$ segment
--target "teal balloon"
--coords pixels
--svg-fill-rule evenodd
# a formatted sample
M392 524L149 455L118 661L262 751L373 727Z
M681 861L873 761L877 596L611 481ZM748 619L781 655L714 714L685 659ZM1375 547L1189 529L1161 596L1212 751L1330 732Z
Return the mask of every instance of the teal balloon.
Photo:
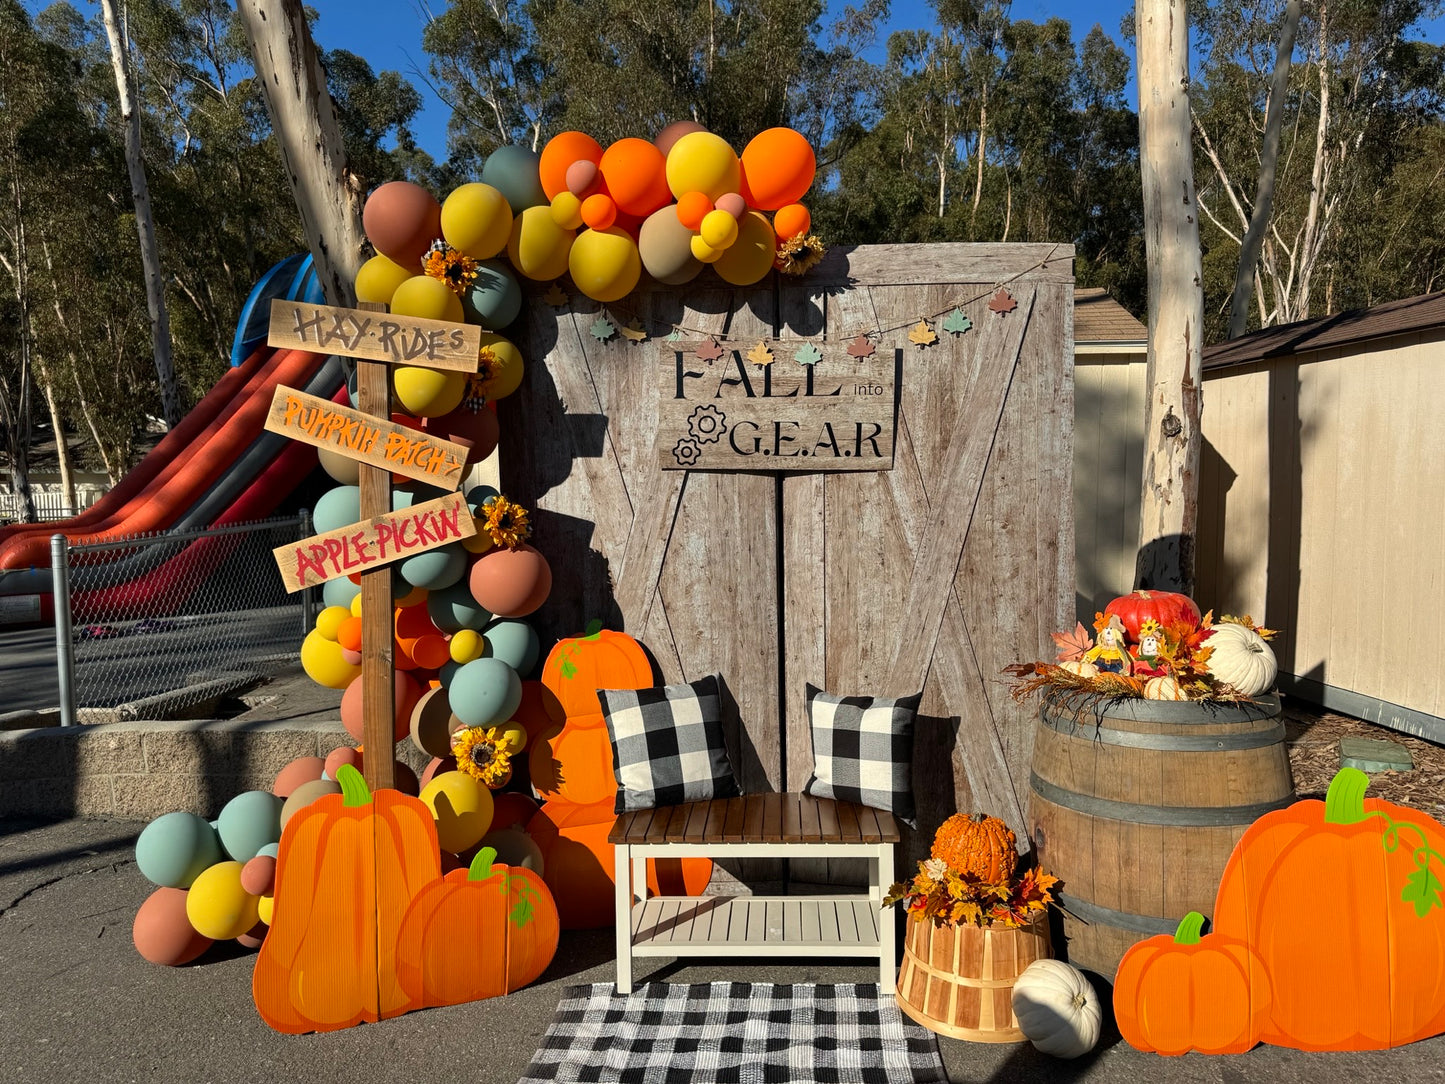
M393 486L391 497L392 511L399 511L411 507L420 500L429 500L430 496L423 498L413 489L409 488L405 485Z
M498 148L487 160L482 170L481 181L500 190L507 200L514 215L520 214L524 209L535 206L546 206L549 202L541 186L539 171L540 156L521 146L509 145Z
M255 857L263 846L279 842L281 834L280 819L283 801L275 795L264 791L248 791L234 797L223 808L218 821L221 844L233 860L244 863Z
M539 637L529 624L520 620L503 618L494 621L486 626L483 632L486 644L482 658L496 658L505 662L520 674L529 674L537 662L540 651Z
M498 658L481 658L463 665L457 670L448 686L448 698L453 714L468 726L493 726L511 719L521 702L522 691L520 678L515 670Z
M268 856L274 858L279 857L279 842L268 843L257 851L257 856Z
M490 485L478 485L466 490L465 499L471 512L475 517L483 514L482 506L486 500L499 495L499 491Z
M361 591L360 586L352 582L348 577L344 576L324 582L322 589L322 596L325 607L338 606L350 608L353 600Z
M468 552L458 543L454 543L409 557L399 563L400 574L409 585L429 590L441 590L456 585L466 571Z
M449 690L453 679L456 673L464 664L458 663L453 660L448 660L438 671L439 680L443 686Z
M430 592L426 601L430 618L437 628L448 634L457 632L464 628L480 631L492 617L491 613L479 604L471 593L468 579L461 579L452 586Z
M146 878L158 886L185 889L205 870L224 859L220 840L209 822L191 813L176 811L164 815L151 822L141 833L136 842L136 859L139 870Z
M317 501L312 516L314 533L319 534L340 529L357 523L361 520L360 503L360 490L358 486L338 486L324 493Z
M468 292L462 297L464 311L469 322L474 322L489 330L500 330L513 322L520 313L523 299L522 291L516 279L502 260L489 260L479 263L477 276Z

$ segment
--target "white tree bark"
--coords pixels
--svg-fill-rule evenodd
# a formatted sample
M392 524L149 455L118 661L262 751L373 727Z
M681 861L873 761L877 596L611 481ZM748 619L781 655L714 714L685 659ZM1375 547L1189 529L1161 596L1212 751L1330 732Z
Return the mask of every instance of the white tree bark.
M114 0L101 0L102 17L106 28L124 132L125 153L139 238L148 313L151 325L154 361L161 395L163 416L168 428L178 424L182 413L175 375L159 248L156 236L142 154L140 120L127 43L118 18Z
M1136 564L1136 587L1190 592L1193 588L1200 449L1201 340L1203 316L1202 265L1192 164L1187 21L1184 0L1136 0L1140 149L1148 272L1149 341L1147 359L1144 465L1142 483L1140 548Z
M354 303L354 279L362 263L364 238L361 217L364 195L354 174L348 168L346 152L315 45L312 41L300 0L239 0L237 10L251 45L275 135L321 285L330 304L348 307Z

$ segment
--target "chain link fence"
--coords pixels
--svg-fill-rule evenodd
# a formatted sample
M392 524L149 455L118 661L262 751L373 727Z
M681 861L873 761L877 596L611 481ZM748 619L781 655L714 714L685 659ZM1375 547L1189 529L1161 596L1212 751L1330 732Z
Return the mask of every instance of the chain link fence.
M247 688L287 663L294 663L314 612L313 592L285 593L271 550L311 534L308 515L220 527L130 537L103 543L70 547L57 535L52 547L62 722L98 722L183 715L186 708Z

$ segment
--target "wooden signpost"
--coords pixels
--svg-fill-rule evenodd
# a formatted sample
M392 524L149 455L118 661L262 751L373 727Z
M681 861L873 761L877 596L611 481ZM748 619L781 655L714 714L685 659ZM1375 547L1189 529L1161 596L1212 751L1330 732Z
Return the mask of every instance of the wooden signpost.
M726 347L700 342L662 343L657 356L659 403L657 450L663 470L891 471L902 350L859 357L849 353L845 342L760 341L747 352L740 343Z
M282 388L273 404L267 427L358 460L361 522L274 551L289 590L359 571L362 603L362 657L363 749L381 754L363 756L364 781L372 791L394 788L393 649L394 640L391 562L474 534L475 527L463 497L457 493L395 513L391 509L391 472L406 473L405 466L438 463L438 474L419 480L452 491L460 485L462 469L442 471L449 453L441 446L462 447L413 433L390 424L389 363L475 373L478 367L481 329L475 326L386 314L384 306L366 304L350 309L279 300L272 303L268 345L326 352L357 359L356 412ZM397 427L411 444L394 457L387 454L389 435ZM317 416L308 424L306 412L310 407L327 410L324 434ZM297 412L281 401L283 395L296 396Z

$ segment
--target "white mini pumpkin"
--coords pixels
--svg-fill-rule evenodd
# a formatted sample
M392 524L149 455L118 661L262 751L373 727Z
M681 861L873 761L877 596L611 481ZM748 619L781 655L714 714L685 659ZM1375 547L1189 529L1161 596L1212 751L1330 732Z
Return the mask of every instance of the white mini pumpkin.
M1086 678L1098 676L1099 670L1093 663L1080 660L1072 660L1059 663L1061 670Z
M1100 1035L1102 1012L1098 997L1091 984L1081 971L1059 960L1041 959L1031 963L1015 981L1012 994L1012 1008L1021 1031L1041 1052L1064 1059L1079 1057L1094 1048Z
M1170 675L1151 677L1145 684L1144 695L1146 699L1165 701L1181 701L1187 699L1187 695L1175 678Z
M1267 691L1273 686L1277 673L1277 660L1268 643L1254 630L1244 625L1227 622L1213 626L1213 632L1204 643L1212 650L1205 667L1214 678L1231 686L1245 696L1254 696Z

